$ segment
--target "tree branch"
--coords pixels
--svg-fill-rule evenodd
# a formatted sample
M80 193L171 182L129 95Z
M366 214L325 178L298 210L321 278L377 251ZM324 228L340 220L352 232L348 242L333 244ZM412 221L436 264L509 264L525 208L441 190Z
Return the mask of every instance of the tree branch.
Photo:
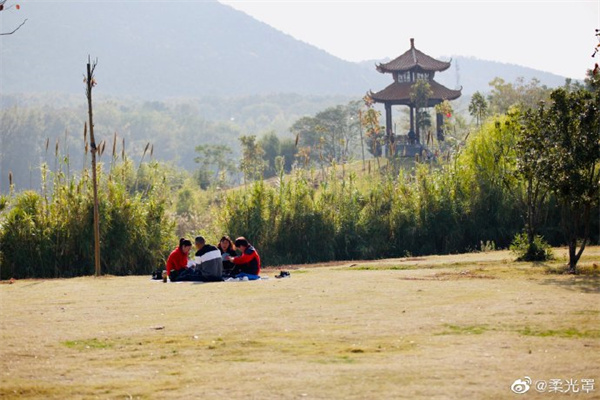
M0 36L5 35L10 35L14 33L24 25L27 20L26 18L20 25L11 32L4 33L0 33Z

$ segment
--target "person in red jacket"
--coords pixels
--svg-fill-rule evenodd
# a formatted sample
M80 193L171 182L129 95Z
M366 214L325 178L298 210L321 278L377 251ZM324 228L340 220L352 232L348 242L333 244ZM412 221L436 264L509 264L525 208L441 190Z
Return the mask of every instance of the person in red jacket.
M261 260L259 255L254 247L248 243L247 239L240 237L235 240L235 247L240 250L242 254L240 256L227 258L227 260L233 262L240 271L235 277L241 279L247 278L249 280L255 280L260 279Z
M186 280L186 278L190 273L188 266L188 255L192 245L191 241L181 237L178 248L177 248L172 251L167 260L166 265L167 275L172 282Z

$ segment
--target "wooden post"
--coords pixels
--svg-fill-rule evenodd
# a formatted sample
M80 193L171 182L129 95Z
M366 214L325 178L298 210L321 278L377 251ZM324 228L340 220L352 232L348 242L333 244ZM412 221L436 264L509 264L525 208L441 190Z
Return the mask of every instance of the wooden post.
M97 63L97 59L92 65L88 56L86 86L86 94L88 102L89 129L90 133L90 144L92 159L92 172L93 184L94 206L94 247L95 269L95 276L101 276L100 253L100 240L99 217L99 212L97 180L97 167L96 160L97 148L95 140L93 119L92 96L92 89L96 84L93 74Z

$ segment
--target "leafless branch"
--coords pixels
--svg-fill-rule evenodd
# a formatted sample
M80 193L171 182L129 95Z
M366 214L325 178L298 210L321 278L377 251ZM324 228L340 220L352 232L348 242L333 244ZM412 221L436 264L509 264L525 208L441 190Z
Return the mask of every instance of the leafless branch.
M11 32L4 33L0 33L0 36L5 35L10 35L14 33L24 25L27 20L26 18L20 25Z

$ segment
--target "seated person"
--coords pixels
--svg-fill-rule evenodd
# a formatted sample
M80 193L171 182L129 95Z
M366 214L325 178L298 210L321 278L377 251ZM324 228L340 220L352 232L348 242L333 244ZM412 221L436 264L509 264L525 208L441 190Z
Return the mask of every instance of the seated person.
M218 246L217 246L220 251L223 258L223 275L226 277L232 277L236 275L236 267L231 261L225 260L229 257L226 256L236 257L237 255L235 248L231 240L228 236L223 236L220 240Z
M242 271L234 277L242 279L245 277L249 280L255 280L260 279L260 273L261 263L259 255L253 246L249 244L247 240L243 237L240 237L235 240L235 246L241 251L242 255L237 257L228 257L228 260L232 262Z
M172 282L187 280L192 271L188 267L188 255L192 246L191 241L180 237L179 246L170 253L166 263L166 269L167 275Z
M221 252L214 246L206 243L204 237L200 236L195 238L195 244L197 251L195 254L195 272L192 280L203 281L207 282L212 281L222 281L223 266L222 263Z

